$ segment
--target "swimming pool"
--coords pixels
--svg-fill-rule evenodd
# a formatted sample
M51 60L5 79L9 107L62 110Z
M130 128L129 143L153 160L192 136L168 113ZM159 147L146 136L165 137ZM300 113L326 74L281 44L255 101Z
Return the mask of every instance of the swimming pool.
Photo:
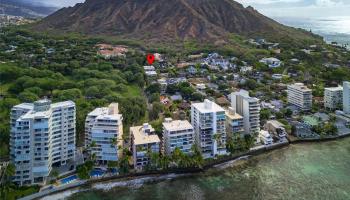
M67 184L72 182L77 179L77 175L73 175L71 176L60 180L61 184Z
M91 171L90 174L91 177L101 177L104 173L104 171L95 169Z

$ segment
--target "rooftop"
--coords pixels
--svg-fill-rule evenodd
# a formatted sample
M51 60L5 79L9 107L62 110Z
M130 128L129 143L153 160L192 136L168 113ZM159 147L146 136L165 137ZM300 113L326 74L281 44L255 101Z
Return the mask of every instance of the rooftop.
M33 109L34 105L35 104L29 103L24 103L14 106L14 109L26 109L30 110Z
M304 92L311 92L312 90L310 89L302 83L293 83L295 84L288 85L288 87L300 90Z
M230 107L227 111L226 109L226 113L225 111L227 118L228 118L232 120L239 119L243 119L243 117L237 113L236 113L232 107Z
M52 109L53 108L62 107L70 106L74 106L76 104L72 101L63 101L65 102L60 102L51 104Z
M226 111L221 107L215 103L207 99L205 99L205 101L201 103L196 103L192 104L192 107L196 108L198 110L203 113L221 112L222 112Z
M337 92L335 91L342 91L343 89L343 87L341 86L337 86L339 87L331 87L325 88L325 90Z
M252 97L249 96L249 92L245 90L240 90L239 92L235 92L230 95L233 95L240 96L244 98L245 100L249 102L254 102L252 103L257 102L260 100L258 98Z
M14 106L14 109L27 109L28 111L28 112L20 117L21 119L36 118L46 118L50 117L51 113L52 112L48 109L44 109L34 110L35 104L38 106L42 106L39 104L43 104L48 103L47 105L48 107L46 108L56 108L70 106L75 106L75 103L72 101L67 101L50 104L50 101L46 99L42 99L32 103L24 103Z
M134 139L133 141L135 145L149 144L152 143L160 143L160 140L158 136L154 134L148 134L148 133L144 131L147 129L149 130L149 133L153 133L154 132L154 128L150 125L149 124L145 124L142 126L130 127L130 131L132 134Z
M193 126L186 120L173 120L170 118L166 118L164 123L163 124L164 129L168 130L169 131L175 131L184 130L193 129Z
M107 107L97 108L93 110L93 111L88 114L88 116L94 116L98 118L96 119L105 119L120 120L120 119L122 115L119 114L118 105L117 103L112 103Z

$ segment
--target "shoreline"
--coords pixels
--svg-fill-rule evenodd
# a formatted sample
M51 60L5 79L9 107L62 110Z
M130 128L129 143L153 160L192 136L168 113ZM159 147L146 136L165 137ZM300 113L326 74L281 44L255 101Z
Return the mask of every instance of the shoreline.
M18 200L35 200L44 198L50 196L65 192L72 191L69 196L77 192L84 191L84 188L89 187L93 189L103 189L94 187L98 184L114 184L116 188L120 184L123 182L130 182L135 181L142 180L146 183L165 180L170 178L174 178L194 175L215 168L219 168L237 160L246 159L283 148L287 147L291 144L314 143L327 142L341 139L345 138L350 137L350 133L348 134L340 135L340 136L324 138L316 139L298 139L293 141L287 140L281 143L276 143L270 146L262 146L256 149L250 150L246 152L222 158L219 158L213 162L207 164L201 168L174 169L163 171L153 171L138 173L123 175L119 175L107 177L96 179L84 180L66 185L59 188L55 188L50 190L43 191L27 196L21 198ZM110 187L110 189L114 187Z

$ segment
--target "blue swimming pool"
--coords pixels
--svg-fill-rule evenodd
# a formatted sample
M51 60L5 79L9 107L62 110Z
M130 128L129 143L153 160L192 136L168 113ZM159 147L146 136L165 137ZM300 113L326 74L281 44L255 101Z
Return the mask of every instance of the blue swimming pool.
M104 173L104 171L95 169L91 171L90 174L91 177L99 177L103 175Z
M74 176L70 176L61 180L60 179L61 184L67 184L77 179L77 175L72 175Z

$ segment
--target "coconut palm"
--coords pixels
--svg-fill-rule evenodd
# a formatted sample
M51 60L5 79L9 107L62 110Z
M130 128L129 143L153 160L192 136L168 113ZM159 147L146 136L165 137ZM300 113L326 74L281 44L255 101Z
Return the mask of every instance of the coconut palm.
M52 170L50 176L50 177L54 179L55 182L59 176L59 172L56 170Z
M221 134L213 134L213 139L217 142L218 146L221 146L222 145Z

